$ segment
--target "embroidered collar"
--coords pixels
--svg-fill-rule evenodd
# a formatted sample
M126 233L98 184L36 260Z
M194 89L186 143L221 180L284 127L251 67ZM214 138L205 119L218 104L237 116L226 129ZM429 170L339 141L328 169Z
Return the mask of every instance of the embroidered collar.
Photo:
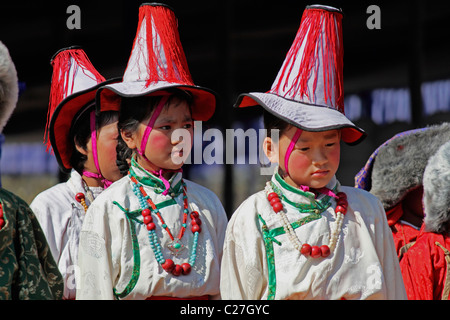
M134 157L132 157L129 171L129 175L134 177L142 184L154 188L155 193L160 194L165 190L165 186L162 180L146 170L135 161ZM181 184L182 172L177 172L168 180L170 184L168 195L175 197L182 193L182 182Z
M276 169L271 181L271 185L273 189L283 201L296 208L302 213L313 213L318 214L324 211L331 206L331 202L332 196L320 194L316 199L313 192L301 190L290 185L278 174ZM339 184L334 176L326 187L336 192Z

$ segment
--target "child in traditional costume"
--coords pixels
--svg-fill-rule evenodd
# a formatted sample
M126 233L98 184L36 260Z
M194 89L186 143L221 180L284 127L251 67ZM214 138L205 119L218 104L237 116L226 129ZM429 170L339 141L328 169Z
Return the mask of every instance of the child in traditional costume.
M26 202L7 190L0 188L0 300L20 299L27 300L46 300L61 299L63 294L63 279L51 254L44 234L38 221ZM0 131L1 133L15 107L18 99L18 82L16 70L7 48L0 41Z
M268 136L264 141L264 151L271 162L277 162L279 166L264 190L253 195L243 202L232 216L228 225L224 247L221 276L221 294L223 299L402 299L406 297L398 262L383 208L377 198L365 191L340 185L335 176L339 164L340 139L349 144L356 144L364 138L365 133L345 117L343 102L343 55L341 22L342 14L340 10L331 7L315 5L306 7L298 33L281 69L270 91L266 93L250 93L239 96L236 106L243 107L258 105L263 107ZM273 129L279 129L279 139L275 135Z
M429 160L423 175L423 184L424 194L423 201L425 218L424 225L415 242L404 255L400 263L408 299L413 300L448 300L450 293L450 278L449 274L450 260L450 188L450 138L445 143Z
M120 110L118 155L129 153L121 151L124 146L134 151L128 174L99 196L88 211L81 235L79 257L80 283L76 299L204 299L219 295L220 264L227 217L219 200L213 192L182 177L181 167L192 146L193 120L207 121L212 115L217 100L211 91L193 84L179 38L176 17L169 7L159 4L142 4L139 9L139 23L130 58L122 82L102 87L97 94L99 110ZM176 136L176 131L184 137Z
M64 299L75 299L76 289L76 276L79 236L87 208L102 191L114 181L122 177L116 164L116 149L118 132L117 128L118 112L110 110L95 116L95 94L98 87L116 80L108 81L95 69L82 49L76 46L59 50L52 59L53 73L46 133L47 151L51 147L62 171L71 175L68 181L54 186L38 194L30 205L38 218L50 245L51 253L57 262L65 282Z
M403 255L416 240L422 225L424 215L422 203L423 189L423 174L429 157L435 153L443 141L450 140L450 124L445 123L399 133L384 143L374 151L365 165L355 177L355 187L369 191L380 200L386 212L388 223L392 231L397 254L400 261Z

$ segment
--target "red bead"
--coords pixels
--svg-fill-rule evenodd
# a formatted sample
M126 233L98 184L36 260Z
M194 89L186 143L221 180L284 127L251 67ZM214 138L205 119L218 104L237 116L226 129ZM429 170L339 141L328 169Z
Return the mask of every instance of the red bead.
M195 218L199 217L199 215L197 211L192 211L191 214L190 213L192 219Z
M321 256L321 249L317 246L312 246L311 249L311 257L313 258L317 258Z
M347 210L345 207L341 206L338 205L337 207L336 205L335 212L339 212L343 214L344 214L348 211Z
M185 263L181 264L181 266L183 275L186 275L190 273L191 271L191 265L188 263Z
M203 223L202 222L199 218L195 218L194 219L193 218L191 222L193 225L197 225L199 226Z
M182 272L183 271L182 267L178 264L176 264L172 271L171 271L174 276L179 276Z
M5 222L3 218L0 218L0 229L4 226Z
M76 200L81 203L81 201L85 199L85 195L82 193L77 193L75 197Z
M321 256L324 257L328 257L330 254L330 248L326 245L322 245L320 248L321 252Z
M348 204L347 200L343 200L339 199L337 202L337 205L345 206L349 205Z
M300 251L303 255L308 256L311 254L311 246L308 244L303 244Z
M175 266L174 262L170 259L166 259L164 263L161 264L162 268L167 272L171 272L174 268Z
M270 194L269 192L267 199L268 197L269 202L270 201L274 198L278 198L278 194L274 193L276 192L271 192Z
M338 198L341 199L347 199L347 195L345 193L341 192L337 193Z
M274 199L270 200L270 204L273 206L275 203L280 203L281 202L279 198L278 197L276 198L272 198Z
M145 216L149 216L151 213L151 211L147 208L142 210L142 214L145 218Z
M144 216L143 220L144 224L148 224L152 222L153 220L153 218L152 217L147 215L148 216Z
M151 222L147 224L147 230L150 231L155 229L156 227L156 225L152 222Z
M1 210L1 205L0 207L0 218L3 218L4 214L3 215L3 210Z
M283 208L283 206L281 202L278 202L272 205L273 210L277 213L281 211Z
M201 231L201 227L198 225L196 224L191 226L191 230L193 233L198 232L200 233Z

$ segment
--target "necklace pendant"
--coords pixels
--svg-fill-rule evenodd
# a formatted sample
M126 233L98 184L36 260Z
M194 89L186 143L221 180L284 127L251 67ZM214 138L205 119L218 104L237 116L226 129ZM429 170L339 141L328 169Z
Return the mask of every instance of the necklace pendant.
M186 246L182 243L180 239L176 239L169 243L168 246L169 250L176 256L186 248Z

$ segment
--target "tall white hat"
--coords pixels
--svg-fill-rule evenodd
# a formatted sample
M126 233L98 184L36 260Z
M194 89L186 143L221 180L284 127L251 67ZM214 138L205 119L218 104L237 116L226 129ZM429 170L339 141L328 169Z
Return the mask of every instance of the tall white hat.
M366 135L364 131L353 124L344 114L343 61L342 11L333 7L318 5L307 6L303 14L300 26L294 41L276 78L270 90L265 93L254 92L240 95L237 100L235 107L245 107L259 105L274 115L303 130L310 131L322 131L336 129L342 129L342 140L349 144L356 144L363 140Z
M216 96L213 91L194 85L178 33L178 22L172 9L166 5L158 3L143 3L139 9L139 22L131 53L123 78L122 82L105 86L99 89L97 96L97 111L120 110L121 97L133 97L147 95L163 95L165 90L172 88L178 88L189 92L193 95L192 116L194 120L206 121L213 115L216 104Z

